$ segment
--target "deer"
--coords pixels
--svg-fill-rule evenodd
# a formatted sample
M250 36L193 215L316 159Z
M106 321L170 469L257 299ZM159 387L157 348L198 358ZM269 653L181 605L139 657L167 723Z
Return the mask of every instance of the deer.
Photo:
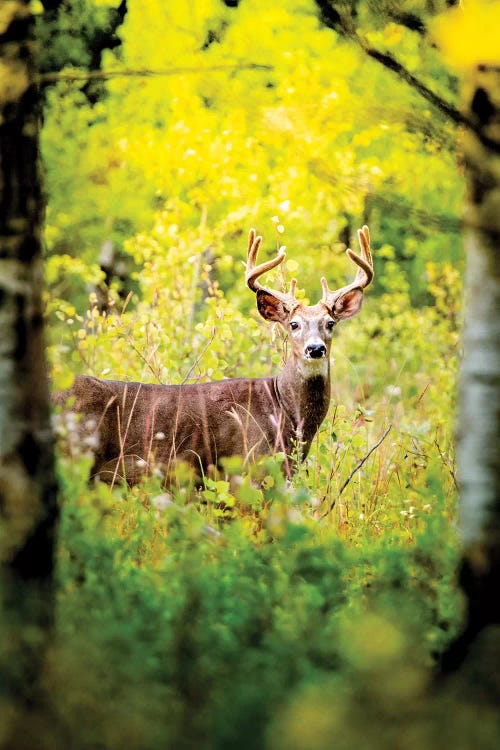
M314 305L306 305L295 296L297 280L292 278L287 292L262 285L258 279L285 261L285 248L280 248L275 257L256 265L257 255L263 238L251 229L249 234L245 279L248 287L255 294L258 312L267 321L279 323L288 335L291 353L278 375L260 378L243 377L191 384L167 385L104 380L88 375L76 376L71 388L55 394L54 403L64 406L71 399L73 410L80 414L78 431L94 444L94 461L91 475L111 484L121 480L133 486L154 466L160 467L166 483L178 460L188 464L199 478L222 466L226 457L241 456L245 464L265 455L283 454L283 469L287 478L291 478L297 464L306 458L313 440L328 411L330 400L330 353L333 330L339 322L352 318L360 311L365 288L372 282L374 275L369 229L365 224L358 232L360 255L347 248L346 254L358 267L353 283L331 291L325 277L321 277L322 299Z

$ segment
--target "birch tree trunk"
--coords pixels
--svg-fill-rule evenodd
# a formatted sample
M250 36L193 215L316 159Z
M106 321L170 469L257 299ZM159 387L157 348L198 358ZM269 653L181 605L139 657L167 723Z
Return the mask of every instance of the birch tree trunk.
M5 701L16 716L36 709L38 698L38 678L53 617L53 579L55 530L57 518L56 485L43 335L41 242L42 198L38 165L38 99L32 18L28 0L13 0L0 6L0 564L0 580L3 610L0 658L0 713L5 719ZM7 727L1 725L0 744L9 736ZM22 746L11 737L11 746Z
M467 87L468 110L465 114L477 125L478 134L467 133L465 147L468 188L465 210L465 244L467 261L465 310L464 349L459 398L458 463L460 474L460 524L463 546L461 584L467 598L467 614L465 630L445 655L443 662L444 671L451 671L459 667L476 637L486 626L500 622L500 69L483 67L470 74Z

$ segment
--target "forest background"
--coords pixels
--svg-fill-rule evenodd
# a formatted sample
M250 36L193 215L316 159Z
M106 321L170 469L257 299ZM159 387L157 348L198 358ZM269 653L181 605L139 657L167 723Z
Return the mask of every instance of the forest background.
M261 322L243 279L247 229L254 225L264 236L264 253L286 244L288 258L278 286L297 274L300 294L315 303L321 275L340 286L353 275L344 253L362 224L370 224L376 276L359 318L343 326L333 342L333 403L306 462L288 485L275 459L247 468L235 459L221 481L208 480L200 494L182 475L168 499L155 475L134 489L87 484L91 453L73 440L72 425L59 418L61 506L56 633L44 678L53 714L36 728L46 747L126 747L268 748L393 747L413 749L441 747L443 731L456 748L493 748L498 728L493 709L468 702L460 691L426 702L430 670L459 628L462 605L455 577L458 555L454 430L463 266L461 210L464 194L457 72L482 31L442 15L452 3L430 0L333 3L308 0L191 2L70 0L64 3L32 3L38 17L44 109L41 136L47 198L45 238L49 350L54 388L69 386L76 373L143 382L179 383L277 372L288 350L280 331Z

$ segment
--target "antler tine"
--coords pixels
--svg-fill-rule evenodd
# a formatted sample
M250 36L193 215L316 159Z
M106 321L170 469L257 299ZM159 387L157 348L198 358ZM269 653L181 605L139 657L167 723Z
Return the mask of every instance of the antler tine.
M326 301L327 298L329 294L331 294L330 290L329 289L327 281L325 277L321 277L321 283L323 291L323 296L322 301Z
M353 252L350 248L346 251L348 255L358 266L355 282L362 288L368 286L373 279L374 275L373 263L370 245L369 227L365 225L357 231L358 239L361 250L361 256Z
M259 274L254 272L257 270L255 266L256 257L262 240L262 236L256 236L255 229L251 228L249 232L249 237L247 255L246 272L245 276L246 282L252 291L256 291L261 285L254 281Z
M371 283L374 277L374 270L370 242L369 226L365 225L357 231L358 239L361 251L360 256L349 248L345 251L349 257L358 267L354 281L350 284L337 290L331 291L324 276L321 280L323 291L323 296L322 301L328 305L332 305L340 295L352 289L364 289Z
M290 285L290 291L288 294L262 286L257 280L258 277L282 263L285 258L285 248L280 248L277 256L256 266L256 258L262 239L260 235L256 236L255 230L251 229L249 233L249 238L245 279L247 284L251 290L255 292L264 289L283 301L295 301L295 290L296 282L293 278Z

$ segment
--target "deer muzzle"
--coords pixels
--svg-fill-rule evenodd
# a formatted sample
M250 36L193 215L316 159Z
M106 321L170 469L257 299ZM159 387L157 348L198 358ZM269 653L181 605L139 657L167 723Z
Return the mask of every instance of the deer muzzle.
M321 343L316 344L310 344L305 347L305 353L306 357L314 359L319 359L325 357L327 353L326 346Z

